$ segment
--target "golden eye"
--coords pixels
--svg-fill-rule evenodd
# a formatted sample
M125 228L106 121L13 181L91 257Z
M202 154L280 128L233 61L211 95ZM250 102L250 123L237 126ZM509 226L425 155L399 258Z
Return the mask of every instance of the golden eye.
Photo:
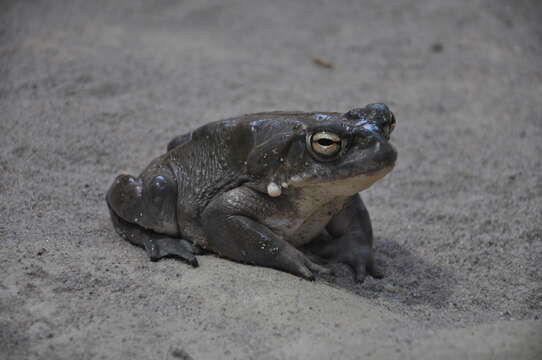
M311 137L311 147L313 151L317 154L322 155L328 157L338 154L341 149L341 138L335 134L323 131L315 134Z

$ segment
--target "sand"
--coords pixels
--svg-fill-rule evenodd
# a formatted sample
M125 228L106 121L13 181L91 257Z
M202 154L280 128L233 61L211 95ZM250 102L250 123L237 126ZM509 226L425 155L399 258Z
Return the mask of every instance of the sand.
M541 10L536 1L200 1L2 1L0 10L0 359L540 359L542 351L542 39ZM377 259L387 277L355 285L347 268L337 267L338 277L308 282L282 272L239 264L211 256L202 256L197 270L173 259L150 263L143 251L120 239L112 229L104 200L105 191L118 173L138 174L151 159L163 153L170 138L210 121L246 113L272 110L343 111L372 102L388 102L399 122L392 139L400 154L396 170L362 194L373 218Z

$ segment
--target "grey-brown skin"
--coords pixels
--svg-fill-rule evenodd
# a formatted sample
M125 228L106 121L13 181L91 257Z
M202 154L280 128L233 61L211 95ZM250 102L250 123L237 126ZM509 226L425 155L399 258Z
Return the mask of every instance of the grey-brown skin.
M349 265L360 283L368 273L377 278L382 276L375 264L373 253L373 236L369 215L359 193L387 174L395 164L397 153L388 140L395 125L395 115L383 104L371 104L345 113L325 112L274 112L251 114L210 123L191 132L174 138L168 145L166 153L152 161L139 177L121 175L116 178L106 196L114 227L119 234L134 244L144 247L152 261L168 256L179 257L194 266L198 264L195 256L205 250L236 261L283 270L307 279L314 279L314 273L330 273L322 262L340 262Z

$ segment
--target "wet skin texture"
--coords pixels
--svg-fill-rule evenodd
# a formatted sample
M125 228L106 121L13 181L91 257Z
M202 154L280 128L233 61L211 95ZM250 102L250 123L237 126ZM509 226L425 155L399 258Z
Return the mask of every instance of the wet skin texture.
M391 171L397 158L397 152L388 141L395 124L395 117L385 104L372 104L343 113L274 112L251 114L210 123L189 133L175 137L168 145L166 153L152 161L139 176L119 175L105 196L116 232L129 241L144 248L152 261L168 256L181 258L194 266L198 265L195 255L208 251L236 261L283 270L307 279L314 279L314 273L330 273L324 263L337 262L345 263L353 269L357 281L363 281L367 274L377 277L382 276L376 267L373 254L373 236L369 214L358 193L368 187Z

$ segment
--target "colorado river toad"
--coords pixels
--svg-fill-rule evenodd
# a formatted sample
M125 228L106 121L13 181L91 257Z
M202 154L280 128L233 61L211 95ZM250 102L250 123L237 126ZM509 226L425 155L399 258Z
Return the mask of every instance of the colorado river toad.
M272 112L251 114L210 123L191 132L174 138L169 144L166 153L152 161L139 177L119 175L107 193L106 198L115 229L125 239L145 249L152 261L167 256L179 257L194 266L198 264L195 256L206 250L235 261L279 269L309 279L314 279L314 273L329 273L320 260L345 263L352 268L358 281L362 282L367 274L381 278L373 257L373 237L370 219L359 193L390 172L396 162L397 152L388 140L395 125L395 117L385 104L372 104L343 113L325 112Z

